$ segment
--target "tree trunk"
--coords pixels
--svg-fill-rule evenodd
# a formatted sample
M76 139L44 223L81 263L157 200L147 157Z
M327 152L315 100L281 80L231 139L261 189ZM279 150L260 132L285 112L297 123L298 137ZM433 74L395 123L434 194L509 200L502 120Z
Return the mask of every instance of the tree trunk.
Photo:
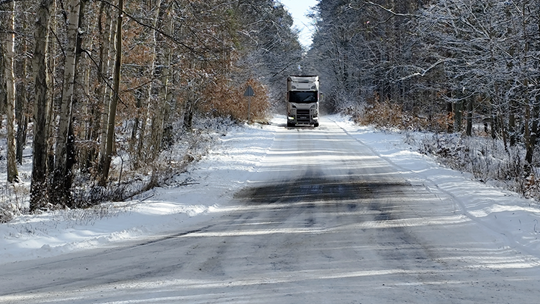
M4 68L3 51L3 47L0 43L0 115L4 115L5 113L6 97L6 87L5 85L6 83L4 79ZM0 128L2 128L2 119L0 119Z
M100 182L100 186L106 186L107 181L112 157L113 145L115 138L114 133L116 109L119 98L120 77L122 56L122 26L123 18L124 0L119 0L118 9L119 9L117 18L116 33L116 55L113 76L113 98L110 103L109 112L107 134L107 139L105 155L103 157L103 169Z
M148 105L149 117L151 117L151 125L149 141L148 143L150 148L149 155L152 160L158 156L160 144L159 145L160 138L159 134L162 127L161 120L162 102L160 94L157 97L157 102L152 102L153 92L154 92L153 88L161 92L161 88L155 88L155 84L151 84L148 88ZM156 68L157 55L158 51L156 32L154 29L158 24L158 20L160 16L160 12L162 0L156 0L152 5L155 9L154 14L151 16L152 20L152 29L150 30L151 44L151 48L152 52L150 60L150 77L154 78L163 72L161 67L159 67L159 72Z
M112 20L107 30L103 32L102 43L103 43L102 64L103 77L107 77L106 78L103 90L103 108L101 112L100 127L100 143L99 152L100 156L99 167L99 171L102 177L107 146L107 139L108 121L110 113L112 99L115 91L111 91L108 84L109 79L113 77L113 72L111 72L111 58L114 51L114 41L116 34L117 36L116 30L119 26L114 22L118 22L117 18L112 18L113 14L106 14Z
M69 133L71 126L75 76L76 72L76 57L79 22L79 16L81 4L79 0L71 0L67 3L68 17L68 25L67 32L68 44L65 51L66 55L63 83L62 98L60 109L58 131L56 143L55 156L54 183L52 202L56 204L70 204L71 200L70 190L71 186L70 182L72 173L68 168L68 154L72 154L68 150L70 138Z
M75 87L75 96L74 105L80 104L79 116L75 114L74 120L80 122L80 130L77 135L82 141L90 142L91 124L90 108L91 103L88 96L91 96L90 91L90 75L92 67L88 56L83 56L83 51L92 48L95 36L84 34L92 31L90 24L94 25L96 22L95 14L91 14L88 18L89 20L84 19L87 8L88 0L81 0L81 6L79 16L79 26L82 30L77 39L76 62L79 71L76 75L75 83L79 85ZM68 163L67 168L70 172L75 165L76 161L80 161L79 171L87 173L86 161L92 148L90 145L86 144L80 147L79 151L72 151L73 157L68 157ZM75 149L75 135L69 145ZM74 156L78 153L79 159Z
M466 135L468 136L472 136L473 124L473 117L474 101L474 97L470 97L470 98L467 104L467 120Z
M143 136L142 132L142 128L140 127L141 121L144 125L143 111L144 93L145 89L141 87L136 90L135 96L136 100L136 111L135 116L133 122L133 127L131 135L130 144L130 150L133 156L133 167L137 169L140 165L141 157L140 150L137 148L140 141L140 137ZM145 69L144 67L139 67L139 76L143 77Z
M499 125L497 111L494 106L493 103L491 103L491 114L490 112L491 117L490 121L491 129L491 135L492 139L496 140L499 132ZM493 102L492 100L490 101Z
M58 112L59 104L56 97L55 88L57 87L56 78L56 71L58 64L58 60L55 55L58 48L58 41L54 39L49 40L47 69L48 73L48 86L49 88L48 93L49 103L46 121L47 128L46 133L48 141L47 144L47 164L46 162L47 174L50 175L53 171L55 165L54 158L54 150L55 146L52 138L55 133L55 123L56 121L54 116ZM53 0L50 15L51 16L49 30L52 33L56 33L58 29L57 19L53 17L56 16L58 11L58 0ZM52 183L48 183L47 193L51 192ZM52 180L48 175L47 180L48 181Z
M14 1L9 4L11 12L5 20L8 27L5 32L6 38L5 49L3 53L4 57L4 77L6 84L6 105L7 127L7 180L9 183L18 182L18 175L16 159L15 123L15 113L16 89L14 71L15 45L15 20L14 16L15 12L14 7Z
M48 95L47 57L46 57L48 45L48 34L50 19L50 9L54 0L41 0L36 12L36 27L34 35L35 41L35 48L33 56L33 70L35 74L35 98L34 121L33 161L30 200L30 210L35 210L44 207L46 194L46 180L47 146L47 131Z
M530 171L532 167L533 161L533 157L538 135L539 127L540 104L540 100L536 100L532 106L532 110L530 122L530 127L529 136L527 136L525 145L526 147L526 154L525 159L528 166L527 170Z
M463 109L463 101L459 100L461 101L458 101L453 104L454 114L454 132L460 133L462 130Z
M516 122L516 108L517 110L516 100L513 98L510 102L510 106L508 116L508 125L509 139L509 143L511 147L515 146L517 141Z
M28 101L26 95L26 89L27 83L23 80L17 87L16 91L18 92L16 99L16 109L15 109L17 125L16 138L16 160L19 165L22 165L24 148L27 142L28 118L28 114L26 108ZM25 74L26 76L26 68L23 68ZM23 61L27 61L24 58ZM26 63L23 64L26 66Z
M16 159L18 164L22 165L24 148L27 142L28 118L28 102L27 89L28 83L27 79L28 67L28 56L24 56L19 62L18 67L15 71L19 71L19 77L21 80L17 85L16 90L17 94L16 99L16 107L15 111L17 124L16 143ZM24 54L28 54L28 47L27 40L23 39L21 42L20 52ZM22 19L22 26L25 33L27 32L27 22L26 13ZM26 12L27 5L21 9Z
M165 45L163 51L164 55L163 58L162 85L162 90L160 95L163 101L162 112L162 129L160 141L161 148L168 148L173 143L172 132L172 126L170 120L170 116L173 109L173 102L174 104L172 93L169 87L172 80L172 71L171 67L172 59L172 49L169 45ZM174 26L171 14L170 7L164 15L164 28L166 33L172 36L173 32L173 26Z
M98 72L97 87L95 91L98 101L91 104L90 133L88 137L91 142L98 143L91 148L86 161L86 169L90 169L100 152L105 152L105 136L107 112L110 98L108 98L108 77L110 68L110 46L112 42L112 36L114 21L111 17L111 10L106 8L106 2L101 2L97 19L97 27L99 43L99 58L97 70ZM101 169L102 164L98 162Z
M454 122L453 105L451 102L447 102L446 104L447 120L447 133L453 133L454 131Z
M526 152L525 159L526 163L524 168L527 175L531 173L532 167L533 154L536 142L537 133L538 125L538 115L537 110L539 105L538 100L533 106L529 100L526 105L525 112L525 124L524 141ZM526 10L522 10L523 17L523 23L522 23L524 39L524 53L528 55L529 49L529 39L527 33L525 19L526 21L525 14ZM529 83L529 78L526 76L523 82L526 93L525 97L530 98ZM527 65L527 56L525 56L523 65L525 66ZM525 1L523 4L523 9L525 8Z
M188 92L188 97L185 102L184 108L184 112L183 127L184 131L188 133L192 132L193 119L194 111L194 106L195 102L191 92Z
M171 69L169 68L171 61L171 51L169 45L163 44L163 48L161 52L160 60L161 70L160 76L161 80L161 85L159 89L158 100L159 105L155 112L155 124L152 129L153 134L152 139L153 141L151 153L153 157L157 157L163 148L163 140L167 122L170 104L168 99L169 95L169 82ZM170 14L169 2L164 2L164 9L161 15L163 22L163 26L165 33L172 36L172 22ZM161 0L157 1L161 3Z

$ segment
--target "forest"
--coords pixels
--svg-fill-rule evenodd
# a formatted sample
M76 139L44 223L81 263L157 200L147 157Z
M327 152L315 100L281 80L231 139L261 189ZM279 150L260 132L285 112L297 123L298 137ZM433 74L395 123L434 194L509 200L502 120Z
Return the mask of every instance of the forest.
M17 169L23 162L25 145L31 147L32 172L29 190L16 195L29 197L29 212L54 208L86 208L103 201L121 199L158 185L165 179L196 159L188 150L205 140L204 126L264 122L272 113L282 111L284 80L288 74L319 74L327 112L348 114L359 123L414 132L430 132L430 139L420 143L423 152L444 158L451 166L474 173L481 180L497 179L525 196L540 197L537 187L538 149L537 140L540 112L540 2L531 0L500 1L446 0L320 0L310 16L316 27L311 47L302 49L290 15L277 0L141 0L0 0L0 98L1 128L6 144L1 152L6 164L8 184L15 185L22 179ZM180 160L164 160L165 153L177 143L184 143L187 156ZM249 84L256 93L247 122L247 106L243 93Z
M483 1L465 0L385 0L381 1L349 0L324 1L320 0L313 15L317 26L312 45L304 60L319 71L326 100L332 111L350 114L360 123L412 132L417 131L431 132L420 140L410 132L409 138L424 153L439 157L443 163L456 169L472 173L475 178L486 182L492 181L528 197L539 198L538 180L539 154L537 140L539 128L540 104L540 2L531 0L487 0Z
M188 155L183 160L166 162L160 156L176 142L187 142L188 148L203 139L200 130L205 120L243 122L247 119L247 105L242 95L249 84L257 93L251 102L250 120L264 121L274 105L269 100L277 100L273 87L294 70L303 53L296 34L291 28L293 20L283 6L271 0L182 0L114 1L66 0L1 0L0 4L1 62L1 112L5 118L5 155L8 183L15 184L21 179L16 166L23 164L23 150L30 143L32 150L31 189L18 195L29 196L29 211L57 208L85 208L105 200L121 199L158 185L167 174L171 174L195 158ZM121 166L114 163L113 158L121 158ZM139 180L137 187L127 185Z

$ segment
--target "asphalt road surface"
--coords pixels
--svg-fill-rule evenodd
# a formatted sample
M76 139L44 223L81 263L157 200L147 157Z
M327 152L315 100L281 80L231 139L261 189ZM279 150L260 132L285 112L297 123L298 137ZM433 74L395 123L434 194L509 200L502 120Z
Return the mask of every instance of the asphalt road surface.
M399 171L329 120L323 120L319 128L282 128L276 135L272 148L250 178L250 185L234 195L234 208L188 231L177 231L140 242L123 244L118 247L69 254L52 258L0 265L0 303L528 303L533 295L540 300L538 260L492 242L492 234L444 206L435 194L427 192L421 184L412 185L400 176Z

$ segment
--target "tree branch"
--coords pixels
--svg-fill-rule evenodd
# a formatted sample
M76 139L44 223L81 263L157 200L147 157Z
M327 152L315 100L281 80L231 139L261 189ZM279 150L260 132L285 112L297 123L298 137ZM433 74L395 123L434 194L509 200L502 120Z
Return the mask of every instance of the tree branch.
M420 76L418 77L423 77L431 70L439 65L448 61L450 61L453 59L447 58L446 59L442 59L433 64L429 67L427 69L423 69L419 68L421 71L412 74L399 79L398 80L398 81L402 81L415 77Z
M99 78L101 78L106 85L110 90L114 92L115 91L113 87L109 82L107 78L99 71L99 65L92 56L90 52L89 51L85 49L81 49L81 53L85 53L88 57L93 63L97 69L98 72L97 73ZM124 102L120 97L118 93L118 99L122 105L127 106Z
M389 13L394 16L407 17L418 17L417 15L411 14L396 13L391 9L387 8L380 4L375 3L371 1L364 1L364 3L375 6Z
M0 0L0 5L7 4L14 2L21 1L26 1L24 0Z
M193 47L189 46L182 42L177 40L177 39L159 29L151 25L144 23L140 21L135 17L131 15L124 10L122 10L122 13L133 21L142 26L154 30L161 35L166 38L183 47L187 49L193 53L203 56L203 53L196 51ZM106 0L96 0L105 3L117 9L121 9L118 6ZM3 1L7 1L9 0L5 0Z

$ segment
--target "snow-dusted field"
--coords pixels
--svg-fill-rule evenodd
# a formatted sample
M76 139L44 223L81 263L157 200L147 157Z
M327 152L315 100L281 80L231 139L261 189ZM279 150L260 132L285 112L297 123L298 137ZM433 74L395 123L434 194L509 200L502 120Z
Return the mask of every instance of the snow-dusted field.
M471 180L468 175L447 169L403 143L402 136L357 126L338 116L325 117L319 129L284 129L284 117L276 116L271 126L250 126L230 132L207 157L176 179L187 182L185 186L156 189L134 200L93 211L59 211L49 214L22 216L0 228L0 302L13 303L217 303L397 303L536 303L540 297L540 246L538 242L540 210L534 202L505 191ZM321 186L349 195L353 186L342 185L345 177L351 182L360 196L358 204L352 196L336 202L336 209L327 209L327 204L302 200L299 195L288 203L284 180L316 182L323 175L337 182ZM109 274L88 266L61 268L62 261L109 265L112 270L117 259L123 270ZM276 200L261 211L256 208L259 193ZM117 257L145 243L138 256ZM285 208L292 208L290 218L278 217ZM111 260L92 260L93 255ZM319 188L305 190L318 194ZM295 146L296 141L303 142L302 147ZM295 163L305 164L296 169ZM67 270L78 273L66 275Z

